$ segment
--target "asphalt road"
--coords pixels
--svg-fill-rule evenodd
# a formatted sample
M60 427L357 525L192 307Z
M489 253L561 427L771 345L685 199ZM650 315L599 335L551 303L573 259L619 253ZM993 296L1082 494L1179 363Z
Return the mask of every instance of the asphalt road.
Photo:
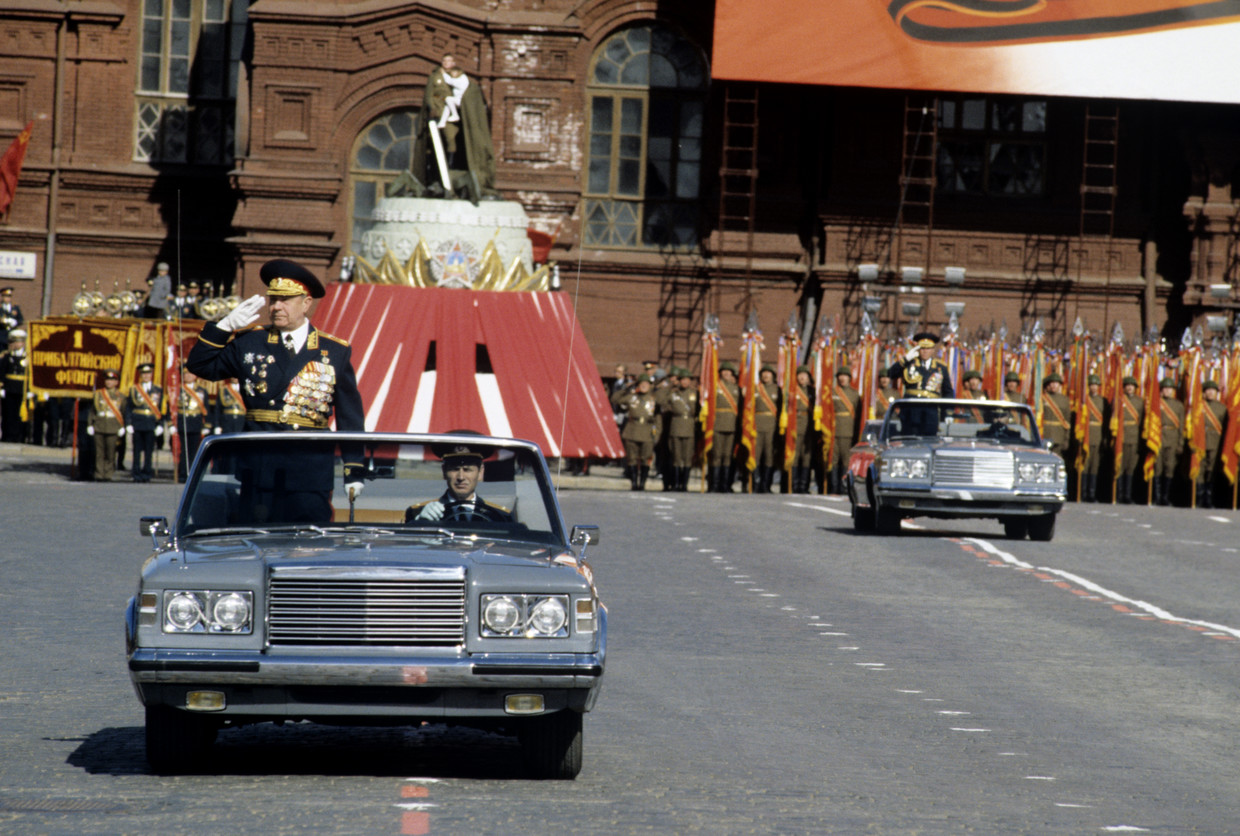
M1122 832L1221 834L1240 832L1240 769L1235 761L1237 665L1240 660L1237 513L1071 505L1052 544L1005 541L996 522L926 523L892 539L853 534L845 503L823 497L729 496L566 490L562 497L568 522L596 522L604 531L591 559L610 611L609 669L598 708L586 718L585 768L574 783L521 779L512 742L473 731L262 726L224 732L203 774L161 778L145 771L141 709L129 685L123 658L122 612L150 543L136 533L140 514L172 514L177 486L72 483L57 469L4 459L0 452L0 819L0 834L227 833L479 834L572 833L1088 834Z

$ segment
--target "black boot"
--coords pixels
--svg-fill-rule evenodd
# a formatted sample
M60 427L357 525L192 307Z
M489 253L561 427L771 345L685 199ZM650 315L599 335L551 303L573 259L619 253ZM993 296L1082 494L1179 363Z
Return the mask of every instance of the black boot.
M775 467L768 467L765 474L762 493L770 494L775 472Z
M1162 506L1166 506L1170 504L1169 497L1169 483L1170 481L1168 477L1156 477L1156 481L1154 490L1155 496L1155 504Z
M757 494L763 493L763 487L765 483L767 467L759 464L753 473L752 478L752 493Z
M678 492L688 492L688 485L690 478L692 467L681 467L678 479Z
M639 485L638 489L643 491L646 489L646 485L650 470L649 466L641 466L639 470Z
M725 467L720 468L720 475L719 492L724 493L734 493L735 472L733 464Z
M1201 485L1204 493L1204 499L1202 507L1213 509L1215 507L1213 500L1213 485L1209 481Z
M1123 504L1131 504L1131 475L1120 475L1117 479L1117 492L1119 502Z
M630 479L631 491L636 491L641 490L640 479L640 469L636 466L630 466L628 469L628 474Z
M1096 475L1085 474L1082 481L1083 501L1092 503L1096 501L1096 485L1097 479Z

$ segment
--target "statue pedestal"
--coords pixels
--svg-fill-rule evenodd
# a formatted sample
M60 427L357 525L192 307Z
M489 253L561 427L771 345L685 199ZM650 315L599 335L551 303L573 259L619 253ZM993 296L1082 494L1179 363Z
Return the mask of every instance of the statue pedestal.
M372 212L373 227L363 235L357 255L376 266L389 252L401 263L408 263L420 246L424 247L433 280L440 286L469 287L477 279L488 243L493 247L503 265L507 266L518 260L526 273L533 272L533 250L527 231L529 220L522 205L515 201L483 201L476 206L464 200L401 197L383 198Z

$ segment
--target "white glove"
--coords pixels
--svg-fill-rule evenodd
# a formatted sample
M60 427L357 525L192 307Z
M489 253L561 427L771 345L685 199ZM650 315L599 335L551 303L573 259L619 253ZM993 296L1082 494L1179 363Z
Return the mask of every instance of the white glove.
M258 293L240 303L216 324L224 331L237 331L252 324L258 319L259 313L266 303L266 298Z
M177 431L175 425L169 426L169 435L176 435ZM157 427L156 431L156 435L158 436L162 428Z
M95 434L95 428L92 426L88 426L86 430L87 435L93 437Z
M349 482L345 484L346 492L351 502L354 501L360 497L364 487L364 483L360 481L356 482Z
M213 428L212 433L212 434L217 435L222 434L222 427L218 426Z
M421 509L416 518L420 520L438 521L443 518L445 508L442 502L435 500L428 503Z
M122 429L122 434L124 433L126 429L131 433L135 431L132 425L130 425L126 428Z
M164 429L162 425L157 425L154 431L155 437L159 437L163 435Z
M919 358L919 350L917 346L913 346L905 353L904 358L907 361L913 361Z
M118 437L124 437L126 433L126 428L121 426L118 430Z

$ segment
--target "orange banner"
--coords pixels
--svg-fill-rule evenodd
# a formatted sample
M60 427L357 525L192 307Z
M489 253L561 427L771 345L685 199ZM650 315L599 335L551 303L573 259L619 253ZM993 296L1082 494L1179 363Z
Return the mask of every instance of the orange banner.
M1240 0L895 0L774 0L760 4L743 0L717 0L712 75L721 79L886 88L1017 94L1240 103L1240 87L1233 82L1238 60L1234 45L1240 41ZM1209 72L1204 71L1201 56L1210 56Z

